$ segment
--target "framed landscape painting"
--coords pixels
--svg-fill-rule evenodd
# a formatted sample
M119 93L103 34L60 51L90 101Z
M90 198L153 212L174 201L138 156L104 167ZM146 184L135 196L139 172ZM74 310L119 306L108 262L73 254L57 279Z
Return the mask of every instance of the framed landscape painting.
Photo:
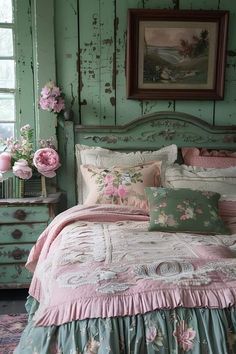
M143 100L170 99L192 99L207 100L212 99L219 100L224 98L224 80L226 53L228 18L228 11L159 10L151 9L129 9L128 14L127 59L127 98Z

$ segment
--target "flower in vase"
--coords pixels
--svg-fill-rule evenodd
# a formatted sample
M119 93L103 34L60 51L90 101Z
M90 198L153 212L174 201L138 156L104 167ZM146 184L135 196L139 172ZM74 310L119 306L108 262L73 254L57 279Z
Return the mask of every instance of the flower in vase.
M12 137L0 142L6 146L6 151L0 154L0 182L6 179L10 176L7 172L11 172L17 177L23 180L30 179L32 176L34 170L38 170L39 173L47 177L53 177L56 175L55 170L60 166L58 153L55 150L55 143L53 138L44 139L40 139L39 143L40 149L35 152L33 148L33 130L29 124L28 124L20 128L20 137L16 139Z
M15 161L14 166L13 164L12 170L15 176L16 176L24 180L30 179L32 176L32 168L30 167L29 166L27 161L23 159L19 159L18 161Z
M54 149L50 148L43 148L37 150L34 155L33 162L34 165L40 174L44 175L45 177L49 177L51 178L55 176L56 176L55 170L59 168L60 167L59 156L57 152Z

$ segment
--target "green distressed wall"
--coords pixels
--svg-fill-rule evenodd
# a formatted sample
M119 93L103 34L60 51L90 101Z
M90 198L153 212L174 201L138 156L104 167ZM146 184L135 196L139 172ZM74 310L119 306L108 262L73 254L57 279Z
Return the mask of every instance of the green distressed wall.
M67 101L67 107L73 110L75 121L86 125L118 125L127 123L141 115L159 111L172 111L190 113L212 124L221 125L236 125L236 1L228 0L88 0L54 0L55 14L55 33L57 81L65 93ZM187 101L181 100L135 101L126 99L125 58L127 19L127 8L148 8L226 10L230 10L230 16L225 85L225 98L221 101Z

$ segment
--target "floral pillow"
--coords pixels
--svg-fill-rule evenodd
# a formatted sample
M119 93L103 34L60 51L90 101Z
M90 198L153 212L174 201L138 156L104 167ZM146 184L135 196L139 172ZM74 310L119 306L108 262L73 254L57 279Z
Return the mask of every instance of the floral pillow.
M158 162L136 165L138 166L126 167L100 168L93 165L80 165L82 175L89 189L89 193L84 203L85 204L113 204L134 206L138 208L148 209L147 201L144 189L146 187L160 186L160 177L161 161L156 161Z
M148 199L150 210L150 220L149 231L183 232L218 234L229 234L229 230L225 226L218 213L218 203L220 196L220 194L213 192L202 191L185 188L178 189L160 188L149 188L144 188Z

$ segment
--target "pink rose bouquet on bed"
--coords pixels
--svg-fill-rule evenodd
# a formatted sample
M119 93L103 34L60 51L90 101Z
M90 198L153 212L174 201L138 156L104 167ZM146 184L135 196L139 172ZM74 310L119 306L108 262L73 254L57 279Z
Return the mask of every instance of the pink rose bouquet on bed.
M65 109L65 103L63 95L60 89L53 81L50 81L42 88L39 101L39 106L42 110L46 110L55 113L59 113L63 110Z

